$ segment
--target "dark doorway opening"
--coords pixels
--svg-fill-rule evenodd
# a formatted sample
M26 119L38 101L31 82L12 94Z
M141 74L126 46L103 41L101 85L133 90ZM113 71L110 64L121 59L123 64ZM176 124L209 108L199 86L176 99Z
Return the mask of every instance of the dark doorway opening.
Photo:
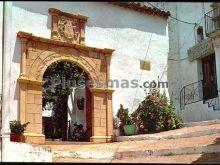
M202 62L203 80L203 100L208 100L214 98L218 96L217 84L216 69L215 54L212 54L206 57L202 58Z
M70 141L88 141L92 135L91 121L92 117L91 110L91 95L89 89L85 85L85 81L89 79L87 74L78 66L72 63L63 61L59 61L52 64L48 67L44 74L43 78L45 82L43 86L43 110L47 109L48 110L47 114L43 113L42 117L43 123L43 132L47 140ZM83 137L78 139L74 138L75 136L74 131L74 124L77 117L76 113L71 113L72 111L76 112L80 112L82 117L83 112L85 117L84 119L85 123L83 121L76 123L83 126L82 128L84 131ZM79 88L83 90L85 94L83 98L72 98L73 93L73 89ZM81 103L81 108L75 108L80 106L78 106L77 102ZM73 104L71 108L69 108L69 104Z

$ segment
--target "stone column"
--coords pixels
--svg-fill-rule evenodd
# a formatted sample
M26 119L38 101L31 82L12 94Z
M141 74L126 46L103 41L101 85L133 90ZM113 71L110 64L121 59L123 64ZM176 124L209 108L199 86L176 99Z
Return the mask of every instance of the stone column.
M26 131L24 132L25 140L26 143L40 144L44 144L45 142L45 137L42 133L42 91L43 81L24 79L19 78L18 80L20 84L20 120L23 122L30 122L30 123L27 127Z
M51 24L52 24L51 27L52 27L51 34L51 38L57 40L58 40L58 36L57 38L58 32L58 15L57 15L53 13L51 19L52 17Z
M111 142L113 137L113 119L112 104L112 94L113 90L110 90L106 93L107 97L106 95L107 99L107 111L106 115L107 121L107 142Z
M107 66L106 73L107 71L106 76L107 74L106 79L107 81L110 80L110 62L111 56L110 55L106 55L106 61L107 65L106 68ZM110 84L107 83L107 87L109 87L108 85ZM111 85L110 87L111 88Z
M26 104L22 104L23 101L24 102L26 102L27 96L26 98L27 83L26 85L27 80L25 82L25 79L27 79L26 73L26 67L27 51L27 38L22 38L20 39L21 43L21 57L20 68L20 72L19 79L20 79L24 80L22 82L24 83L20 83L20 98L22 101L22 102L20 101L19 110L19 119L20 119L22 123L26 122L25 117Z
M79 44L85 45L85 21L81 20L79 20L80 26L80 35Z
M3 2L3 15L4 19L3 24L3 31L4 35L3 42L3 53L4 51L3 58L3 66L2 70L3 74L2 97L2 127L1 131L2 137L2 162L9 161L10 161L11 157L8 153L10 142L10 124L9 126L10 118L10 111L11 113L10 106L10 78L11 58L11 31L12 26L11 22L12 18L12 2Z
M102 88L91 88L90 90L92 94L91 98L92 102L92 136L89 140L95 143L100 143L111 142L112 140L113 129L112 102L112 98L111 96L113 91L112 89Z

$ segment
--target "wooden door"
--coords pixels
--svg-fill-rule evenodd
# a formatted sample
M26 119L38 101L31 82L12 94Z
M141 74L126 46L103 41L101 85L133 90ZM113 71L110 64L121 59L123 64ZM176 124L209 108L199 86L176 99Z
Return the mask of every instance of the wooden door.
M206 100L214 98L218 96L217 87L216 69L215 60L215 53L204 58L202 58L202 62L203 80L203 100Z

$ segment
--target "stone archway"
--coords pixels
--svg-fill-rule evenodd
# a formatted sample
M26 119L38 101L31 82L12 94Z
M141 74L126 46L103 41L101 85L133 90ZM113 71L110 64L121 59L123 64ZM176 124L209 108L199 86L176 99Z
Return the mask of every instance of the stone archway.
M68 61L76 64L84 70L92 81L98 81L107 82L109 79L109 70L110 58L113 51L112 49L102 49L71 43L38 37L34 36L30 33L22 32L18 32L18 36L21 41L21 72L18 81L20 85L20 97L19 104L20 102L19 117L22 122L30 122L25 133L26 138L26 142L40 144L45 143L45 137L42 133L42 95L43 75L47 67L54 62L59 61ZM89 140L96 143L112 141L113 130L112 101L112 94L113 90L107 87L97 88L90 88L91 96L92 129L92 136Z

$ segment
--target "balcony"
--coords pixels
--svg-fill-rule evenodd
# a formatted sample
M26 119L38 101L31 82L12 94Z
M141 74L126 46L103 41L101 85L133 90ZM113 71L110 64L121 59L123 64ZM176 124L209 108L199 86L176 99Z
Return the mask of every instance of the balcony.
M205 26L206 36L208 37L212 37L210 38L220 35L220 7L217 7L205 14Z

